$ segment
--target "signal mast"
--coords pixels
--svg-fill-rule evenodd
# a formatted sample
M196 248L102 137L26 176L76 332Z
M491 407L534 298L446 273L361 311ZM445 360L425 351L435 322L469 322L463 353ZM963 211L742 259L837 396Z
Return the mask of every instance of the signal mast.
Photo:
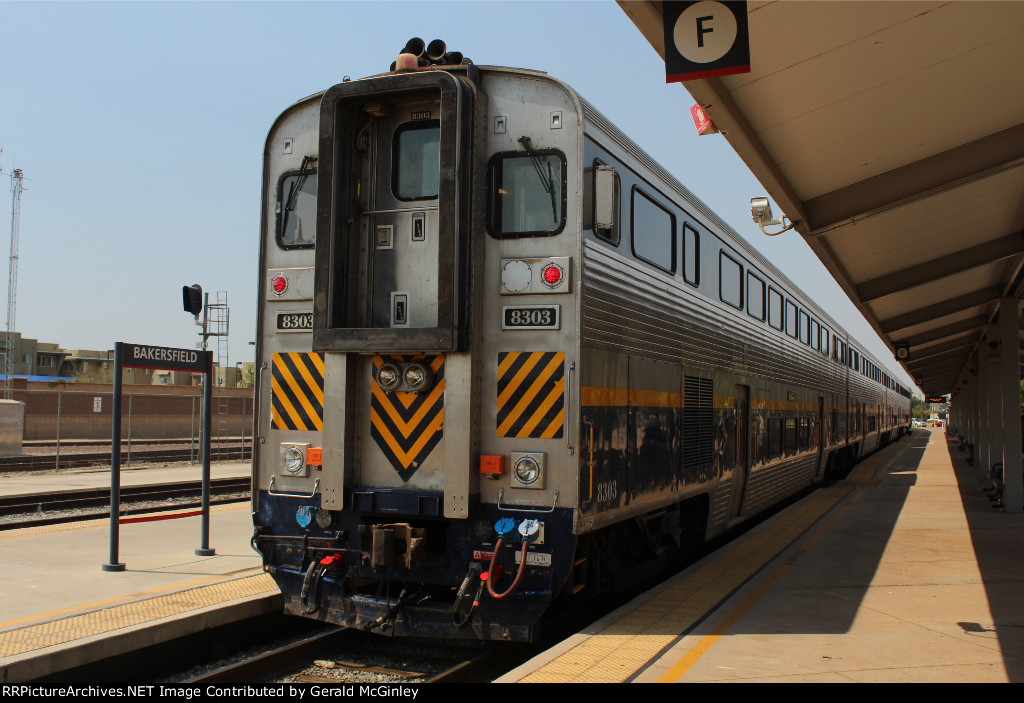
M23 184L24 175L22 169L14 169L11 178L12 208L8 300L4 362L5 381L4 386L4 399L13 399L13 383L12 378L15 329L17 278L21 195L24 189Z

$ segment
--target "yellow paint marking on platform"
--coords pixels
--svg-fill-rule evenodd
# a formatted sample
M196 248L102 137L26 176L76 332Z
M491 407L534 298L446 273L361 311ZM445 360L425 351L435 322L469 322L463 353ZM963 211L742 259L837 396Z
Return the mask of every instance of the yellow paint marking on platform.
M814 534L791 555L724 619L717 625L662 676L658 679L658 683L677 683L698 660L724 635L728 632L749 609L812 547L829 531L843 514L864 495L867 489L879 485L885 469L896 457L892 457L886 462L877 462L878 466L873 469L867 464L861 466L849 477L843 487L849 489L840 501L848 495L853 494Z
M676 681L800 558L867 489L881 482L876 471L881 462L869 460L860 465L844 483L823 489L723 551L718 556L684 579L662 591L637 609L521 679L522 683L624 682L675 642L701 618L711 611L780 553L841 503L848 503L824 524L730 615L662 677L661 681Z

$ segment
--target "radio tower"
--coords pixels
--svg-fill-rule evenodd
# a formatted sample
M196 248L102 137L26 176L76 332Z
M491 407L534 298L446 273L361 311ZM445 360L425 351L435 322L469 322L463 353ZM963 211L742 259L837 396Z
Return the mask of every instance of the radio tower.
M13 384L11 376L13 369L13 363L12 359L14 347L16 303L18 257L20 210L20 202L23 189L23 171L15 168L11 177L12 203L11 237L10 252L8 301L4 371L5 375L4 399L13 399Z

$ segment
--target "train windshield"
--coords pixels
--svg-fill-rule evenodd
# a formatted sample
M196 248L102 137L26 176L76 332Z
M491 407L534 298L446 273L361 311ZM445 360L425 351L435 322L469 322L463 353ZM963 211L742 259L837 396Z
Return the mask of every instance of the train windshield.
M280 181L278 193L278 243L285 248L300 247L312 247L315 242L317 179L316 173L309 170L287 173Z
M564 227L565 195L565 158L558 152L534 152L528 153L517 152L497 155L489 165L489 212L488 223L491 234L497 237L546 236L557 234Z

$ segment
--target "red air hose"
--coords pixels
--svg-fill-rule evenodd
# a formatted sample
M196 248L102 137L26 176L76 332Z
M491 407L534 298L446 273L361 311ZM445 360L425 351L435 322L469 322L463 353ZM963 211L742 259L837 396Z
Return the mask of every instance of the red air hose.
M503 537L499 537L496 544L489 566L487 578L487 589L490 596L496 599L502 599L512 594L518 586L525 571L527 551L529 544L525 539L522 544L522 551L520 563L516 576L510 588L503 593L496 593L493 586L494 576L494 571L498 555L504 543Z

